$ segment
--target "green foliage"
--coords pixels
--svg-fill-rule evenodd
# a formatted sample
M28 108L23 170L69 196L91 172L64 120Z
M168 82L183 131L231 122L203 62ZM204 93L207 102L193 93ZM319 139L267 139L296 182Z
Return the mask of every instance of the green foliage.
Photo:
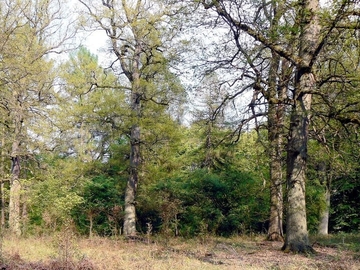
M224 167L222 171L211 173L204 169L199 169L179 177L160 181L152 187L152 191L157 195L156 210L164 223L163 226L170 226L163 229L172 231L184 236L192 236L202 234L215 234L228 236L232 234L241 234L253 231L262 231L261 222L267 219L269 207L268 202L268 191L264 189L262 181L246 173L233 170ZM169 205L172 201L172 207L165 208Z
M118 181L113 178L104 175L100 175L88 181L85 185L82 193L83 201L72 211L72 215L80 232L89 234L90 218L92 223L92 233L103 236L108 235L118 234L122 218L123 199L122 190L124 189L119 190Z
M47 160L48 164L55 167L49 167L45 170L44 168L43 174L35 176L30 185L31 189L28 193L29 217L30 220L29 229L35 229L34 226L38 226L45 231L53 231L59 229L70 216L71 212L75 207L83 202L80 192L83 180L81 175L81 171L78 171L78 166L74 160L54 159L50 160Z
M331 199L332 210L330 217L330 225L331 231L338 232L358 232L360 228L360 211L359 213L360 205L360 171L359 169L352 174L340 177L334 181L333 193Z

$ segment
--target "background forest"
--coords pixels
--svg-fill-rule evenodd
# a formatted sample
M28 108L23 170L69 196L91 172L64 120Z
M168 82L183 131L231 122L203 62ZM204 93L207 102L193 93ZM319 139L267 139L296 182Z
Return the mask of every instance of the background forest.
M1 228L16 235L45 235L54 233L70 222L79 234L90 237L144 234L190 237L201 235L231 236L240 234L263 233L271 240L283 240L286 234L284 249L300 251L308 248L307 233L359 232L360 224L360 142L359 135L360 113L360 12L358 0L333 0L320 5L317 0L281 1L233 1L109 0L103 1L5 0L0 2L0 42ZM99 45L86 43L86 38L94 32L100 33Z

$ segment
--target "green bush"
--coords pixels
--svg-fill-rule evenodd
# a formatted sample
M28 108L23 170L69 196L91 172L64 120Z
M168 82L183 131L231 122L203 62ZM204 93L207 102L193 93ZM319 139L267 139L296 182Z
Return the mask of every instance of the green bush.
M234 234L245 233L252 231L259 231L259 222L267 219L269 210L268 195L268 189L264 187L262 181L246 173L228 170L210 173L206 170L199 169L182 177L160 181L154 186L152 191L157 194L167 194L168 200L158 202L159 206L168 202L170 198L179 202L178 207L177 222L179 234L186 237L189 237L205 233L227 236ZM157 212L161 213L160 207ZM159 196L165 198L166 196Z

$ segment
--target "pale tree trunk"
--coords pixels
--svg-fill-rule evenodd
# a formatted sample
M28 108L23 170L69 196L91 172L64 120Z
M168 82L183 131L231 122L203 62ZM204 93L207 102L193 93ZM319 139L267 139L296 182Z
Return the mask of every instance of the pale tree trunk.
M13 112L14 120L14 140L12 144L11 155L11 176L10 183L9 206L9 228L11 232L18 236L21 236L20 219L21 215L20 210L20 198L21 192L20 173L21 169L20 162L20 142L19 138L21 133L23 120L21 114L21 105L19 105L17 109ZM18 94L14 91L14 98L18 100Z
M331 177L331 173L328 173L326 163L322 162L319 167L318 172L320 180L320 181L323 185L325 189L325 191L323 195L324 196L325 208L322 209L320 213L318 230L318 234L321 235L328 235L329 214L330 208L330 193Z
M324 194L325 204L326 202L325 208L320 214L320 220L318 228L318 234L321 235L328 235L329 214L330 208L330 191L327 186Z
M89 226L89 238L92 239L93 237L93 221L94 215L92 211L91 210L88 212Z
M21 234L20 221L20 195L21 191L20 174L20 159L18 155L14 154L11 159L12 163L11 172L10 188L9 201L9 228L11 232L18 236L22 235ZM17 153L18 146L17 142L13 142L13 153Z

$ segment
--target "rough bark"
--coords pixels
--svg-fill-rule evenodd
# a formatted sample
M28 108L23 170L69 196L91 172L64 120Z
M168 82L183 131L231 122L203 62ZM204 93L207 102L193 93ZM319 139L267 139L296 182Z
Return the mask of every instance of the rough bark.
M305 190L307 143L307 136L309 120L307 113L310 108L311 95L302 95L302 97L296 101L297 105L295 107L291 118L290 131L287 154L287 207L286 234L285 243L282 249L285 251L301 252L306 252L312 250L309 245L306 214ZM303 106L303 104L308 106Z
M15 154L12 158L11 177L10 187L9 202L9 228L11 232L18 236L22 235L21 234L20 221L20 195L21 191L20 174L20 160L19 156ZM13 152L18 146L15 141L13 144Z
M5 189L4 185L5 179L5 171L4 167L5 161L5 153L4 149L5 143L5 132L3 132L3 135L1 144L2 148L1 153L1 177L2 175L1 184L1 229L3 229L5 225ZM5 130L5 129L6 128L2 129Z
M299 11L299 16L301 19L299 56L302 60L302 65L297 66L295 82L294 101L290 123L289 137L287 153L287 207L286 236L284 245L282 249L288 251L304 253L309 252L314 252L313 248L309 245L306 214L305 190L307 159L307 149L308 131L310 119L310 113L312 98L312 93L316 88L316 81L312 69L316 56L320 35L320 28L317 15L319 8L319 0L304 0L300 2Z
M275 96L277 101L282 98L277 94L277 81L278 77L277 75L280 59L275 53L273 53L269 73L269 86L268 93L269 97L268 118L268 132L269 146L270 170L270 214L268 234L267 239L273 241L283 241L283 197L282 184L283 180L282 171L282 131L284 107L280 102L275 102Z
M134 123L131 128L130 141L131 152L130 155L130 172L125 193L125 203L124 228L124 234L127 236L134 236L136 233L136 206L135 208L136 200L135 202L137 188L139 177L139 169L141 160L140 153L140 130L139 121L141 114L141 103L140 80L140 59L141 47L139 43L135 47L132 71L131 78L132 85L131 106L132 112L134 116Z

